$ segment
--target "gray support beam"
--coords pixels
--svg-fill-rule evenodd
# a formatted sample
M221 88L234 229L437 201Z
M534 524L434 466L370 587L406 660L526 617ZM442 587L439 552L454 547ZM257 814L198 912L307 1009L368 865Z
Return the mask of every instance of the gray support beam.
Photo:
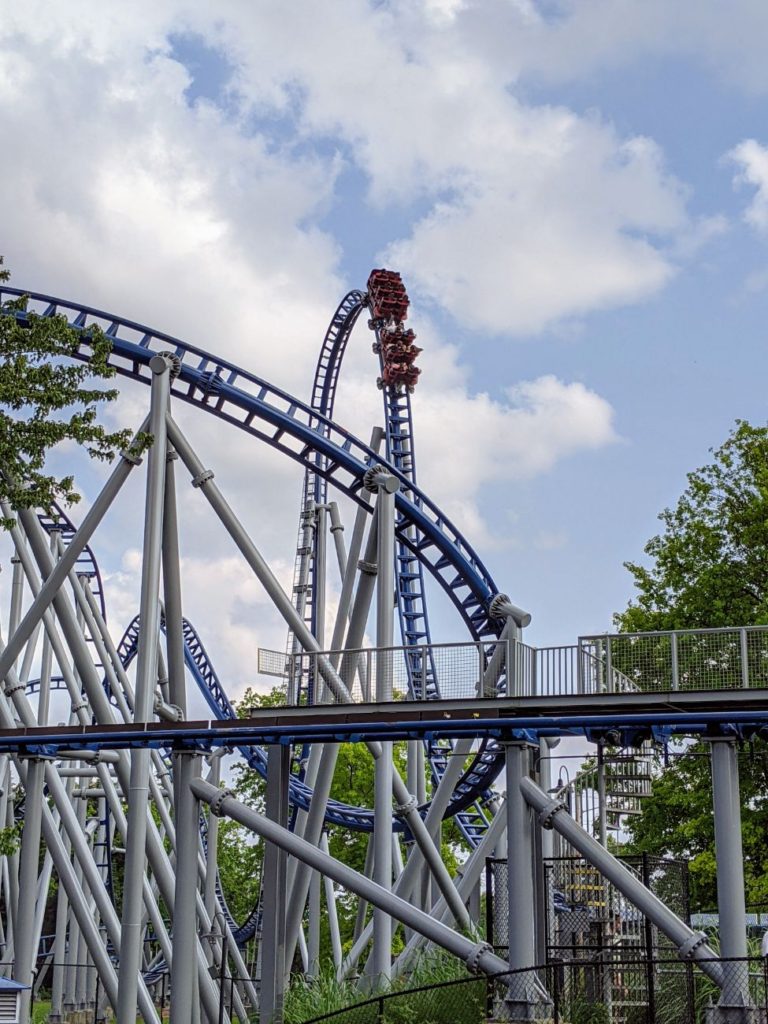
M331 644L331 651L339 651L342 645L348 622L358 564L368 516L366 509L361 506L357 506L349 550L345 554L337 506L331 502L332 529L336 543L342 584L337 613ZM374 428L371 437L370 447L377 455L384 440L384 431L380 428ZM338 668L338 660L334 658L334 668ZM334 519L334 507L336 510Z
M419 910L358 872L327 855L317 846L313 846L267 817L241 803L228 790L216 790L202 779L192 783L193 791L204 801L215 805L220 812L239 822L262 837L326 875L348 890L366 898L371 905L380 907L403 924L423 934L430 940L463 960L473 970L488 974L504 973L507 968L506 962L494 954L485 942L474 942Z
M279 1024L282 1020L286 971L291 968L286 962L286 855L283 849L265 836L263 897L264 907L262 926L262 962L260 1024ZM290 747L270 744L268 751L266 801L265 814L282 832L288 829L288 790L290 766ZM210 803L215 813L222 813L222 808ZM219 789L218 793L227 793Z
M78 1009L82 1010L86 1009L88 984L88 947L83 932L79 929L78 940L75 950L75 975L76 979L75 996L75 1003ZM88 804L85 800L81 800L77 809L77 818L81 829L87 840L88 852L93 860L93 851L90 841L92 837L86 830ZM94 898L89 897L87 887L84 885L89 913L93 916ZM82 886L83 882L82 870L78 876Z
M703 933L694 931L648 889L619 861L571 817L562 801L553 798L528 778L523 778L519 786L525 799L537 813L541 827L553 828L610 882L665 935L674 943L681 958L694 960L698 966L721 988L724 980L722 967L718 962L718 956L709 946ZM508 840L511 849L511 836Z
M135 465L141 461L128 451L123 453L104 487L88 511L79 529L69 542L63 555L43 584L25 616L9 638L5 651L0 656L0 680L5 678L9 669L16 661L24 645L63 584L92 535ZM144 433L147 429L149 422L147 417L136 434Z
M377 473L376 478L378 519L377 538L377 582L376 643L378 650L376 661L376 701L382 703L389 703L393 700L392 653L394 638L393 616L394 612L395 505L394 496L399 489L399 481L389 473ZM393 745L391 741L381 741L381 752L374 765L374 881L383 888L392 890L392 845ZM373 908L373 957L372 972L379 984L386 983L390 977L392 936L392 919L382 908Z
M162 554L164 607L170 703L181 709L184 719L187 715L186 684L185 676L180 569L174 463L179 456L169 447L167 454L162 532Z
M167 442L166 417L168 409L171 360L165 356L154 356L150 362L151 374L150 431L154 440L149 451L145 507L140 612L140 628L137 657L134 722L145 723L153 720L153 705L157 673L157 640L159 628L159 596ZM146 866L147 812L149 797L150 749L135 749L131 755L131 760L121 933L121 953L117 1015L117 1024L135 1024L138 980L141 968L143 881Z
M52 653L50 641L46 633L43 638L40 678L38 697L37 720L39 725L47 725L50 711L50 690L52 663Z
M47 906L53 863L50 854L46 849L42 869L38 880L37 891L37 899L33 929L33 948L36 952L39 948ZM36 991L40 978L40 972L38 971L35 981Z
M19 897L16 932L14 938L14 980L25 986L32 986L37 950L35 942L35 919L42 816L44 765L38 758L27 761L27 774L25 788L25 811L20 854ZM21 1020L25 1021L29 1018L31 1002L31 988L22 991L20 1000Z
M316 505L315 513L313 586L315 633L318 644L321 649L325 646L326 590L327 566L327 507L323 505ZM320 959L321 880L321 876L314 872L310 876L309 888L307 942L308 977L315 977L319 973ZM315 692L315 704L325 701L325 687L319 674L313 669Z
M720 955L724 958L746 958L748 954L746 926L746 916L738 759L736 744L730 740L713 740L710 745L711 756L715 842L717 873L718 927L720 942ZM738 1008L750 1003L747 963L723 963L724 974L722 992L718 1006L723 1020L743 1020L738 1015Z
M10 601L8 633L9 637L15 633L21 620L21 615L23 602L24 580L23 570L18 556L11 556L12 568L11 601ZM21 645L18 652L21 653Z
M336 901L333 882L330 878L323 876L324 890L330 937L334 966L337 970L341 967L343 955ZM321 838L321 848L325 854L329 854L328 836L324 833Z
M533 815L522 794L521 783L529 777L532 748L524 743L505 743L507 799L506 803L508 850L508 933L509 969L512 974L507 999L507 1008L512 1022L536 1019L537 1006L541 1001L541 993L532 970L536 962Z
M209 919L213 925L217 908L216 886L218 867L218 830L219 820L217 816L211 813L209 808L207 819L207 842L204 887L204 905ZM225 752L224 748L208 756L210 770L206 780L218 788L220 784L221 774L221 759Z
M198 877L199 802L190 786L192 780L200 776L200 758L198 754L184 752L175 756L175 769L178 774L176 821L176 877L173 922L173 948L171 970L171 1024L188 1024L193 1018L193 1006L199 1003L195 958L197 935L196 897Z
M69 914L69 902L66 888L58 879L52 976L50 1021L56 1024L62 1020L65 982L65 968L67 937L67 926ZM62 844L68 859L71 854L71 846L65 832L62 836ZM66 786L66 792L69 797L74 789L74 779L68 779Z

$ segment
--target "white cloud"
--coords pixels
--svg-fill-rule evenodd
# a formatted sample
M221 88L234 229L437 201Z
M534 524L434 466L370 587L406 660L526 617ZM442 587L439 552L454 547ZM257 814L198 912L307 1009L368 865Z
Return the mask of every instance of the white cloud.
M726 6L718 0L698 0L694 3L670 3L663 0L561 0L553 4L522 0L497 10L486 4L470 5L463 11L456 27L483 49L488 60L517 78L529 75L538 81L559 82L578 79L598 71L635 64L654 56L690 59L749 93L760 93L768 89L768 77L763 44L768 28L768 9L762 0L734 0Z
M304 7L306 31L287 51L268 51L255 23L234 38L235 22L221 21L218 31L238 60L238 82L243 98L256 112L272 105L277 113L296 108L298 130L303 138L336 137L350 147L349 156L369 177L371 201L381 206L420 202L426 210L401 238L384 247L386 258L400 264L422 294L473 327L503 333L536 332L566 317L642 299L663 287L675 269L664 244L688 228L682 187L665 170L662 154L649 138L623 138L596 117L579 117L562 107L525 105L513 96L514 62L489 64L485 42L464 32L465 18L482 17L491 25L498 14L487 7L455 8L436 25L433 6L395 5L364 12L356 4L340 3L331 8ZM338 38L345 39L345 61L328 62L319 55Z
M741 168L735 179L736 184L747 184L755 187L755 193L744 214L744 218L751 226L760 231L768 230L768 149L753 139L746 139L729 152L727 156Z
M625 138L596 115L581 117L561 106L534 106L514 96L515 58L506 65L489 59L488 39L465 29L481 5L444 0L371 6L355 2L253 5L237 0L212 5L180 0L140 0L130 5L32 0L9 9L0 25L0 131L14 157L0 162L5 251L18 283L113 310L232 359L300 396L308 395L319 344L335 300L344 290L330 212L345 201L344 172L354 172L368 182L367 206L359 203L362 233L369 207L376 207L376 234L366 239L371 249L400 262L407 284L421 301L415 326L425 344L425 375L415 397L420 481L477 546L494 541L482 501L483 488L549 472L561 459L610 444L615 438L611 405L586 386L543 374L506 391L483 367L475 390L469 388L468 355L441 341L427 319L427 301L471 327L505 334L541 331L595 310L642 299L663 287L674 272L673 243L690 232L683 188L665 169L663 154L649 138ZM254 594L247 570L235 565L230 543L180 469L183 547L191 618L203 617L218 649L216 663L242 686L252 668L254 642L279 647L283 627ZM266 557L289 577L301 472L256 441L178 404L177 415ZM143 478L138 474L106 523L98 548L111 572L112 621L122 624L136 611L136 567L118 565L121 551L136 544ZM347 357L338 413L364 440L382 415L368 339L356 337ZM222 102L187 99L192 73L179 61L170 39L184 33L196 35L234 69ZM127 385L117 419L136 425L146 408L147 391ZM532 26L539 21L535 5L519 0L513 7Z
M504 399L493 399L487 394L469 394L461 388L419 390L414 405L418 436L419 477L421 484L475 544L498 544L486 523L488 509L483 506L482 496L487 485L516 483L551 470L557 462L578 452L596 450L617 441L612 405L579 382L567 383L548 375L508 388Z

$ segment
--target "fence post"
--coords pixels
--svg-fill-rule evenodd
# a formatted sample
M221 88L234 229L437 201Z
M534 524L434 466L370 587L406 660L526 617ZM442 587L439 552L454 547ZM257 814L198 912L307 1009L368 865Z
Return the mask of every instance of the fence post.
M747 631L743 626L739 631L740 635L741 676L741 684L742 688L749 688L749 675L748 654Z
M494 900L492 859L488 857L485 862L486 914L486 942L493 948L493 906Z
M678 651L678 637L676 632L672 632L671 637L671 660L672 682L672 690L675 691L679 689L679 674Z
M613 677L612 662L612 653L611 636L606 634L605 679L605 687L608 692L614 692L615 689Z
M506 643L507 647L506 655L507 667L507 696L510 697L516 696L517 684L517 637L513 635L507 637Z
M649 918L645 915L644 924L646 950L645 957L647 977L647 985L649 1020L656 1021L655 990L653 935L653 926ZM642 853L642 882L650 890L650 866L647 852Z
M579 638L577 645L576 659L577 681L577 694L584 694L584 682L583 661L584 651L582 643L582 638Z

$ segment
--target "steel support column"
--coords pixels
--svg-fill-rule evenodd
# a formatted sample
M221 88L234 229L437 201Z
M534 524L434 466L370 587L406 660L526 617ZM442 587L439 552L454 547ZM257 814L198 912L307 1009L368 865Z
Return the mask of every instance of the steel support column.
M394 611L395 503L394 495L399 489L399 481L388 473L377 473L376 478L378 518L377 539L377 568L376 644L378 649L376 661L376 702L389 703L393 700L392 649L394 638L393 615ZM390 740L380 742L380 755L374 763L374 879L383 889L392 890L392 823L393 745ZM391 975L392 920L382 908L373 908L373 953L372 972L378 983L386 983Z
M541 827L553 828L576 849L639 910L649 918L675 945L681 958L693 960L719 987L723 985L723 971L717 955L709 946L703 933L694 931L671 910L630 871L569 815L564 804L541 790L532 779L524 777L519 785L526 800L537 813ZM507 835L510 851L512 846L512 837Z
M19 901L17 915L17 927L14 939L14 980L25 986L32 986L37 951L34 932L41 834L44 772L44 763L36 758L27 761L27 774L25 788L25 812L20 854L19 889ZM25 1022L29 1018L31 1002L31 988L22 990L20 1001L21 1020Z
M159 596L167 442L166 417L168 409L171 362L170 357L156 356L149 362L152 373L150 415L150 431L154 440L149 452L145 508L140 614L140 628L137 658L134 722L150 722L153 718L153 702L157 677L157 639L159 627ZM121 952L118 993L117 1024L135 1024L138 979L141 968L143 881L146 866L147 810L149 795L150 752L147 748L132 751L131 758L121 934Z
M177 754L174 759L175 770L178 774L176 788L178 804L176 811L176 871L173 919L173 941L171 971L171 1024L187 1024L194 1019L194 1006L199 1004L196 961L197 923L196 902L198 875L199 801L190 787L191 781L200 776L200 755L185 752Z
M738 759L736 744L729 740L715 740L710 743L711 756L715 843L717 871L718 929L720 940L720 955L724 958L747 958L746 919ZM723 983L716 1019L723 1024L741 1024L749 1019L744 1008L749 1002L749 988L747 963L723 963Z
M290 965L286 965L286 904L287 856L283 849L267 840L264 852L264 882L263 886L264 904L262 935L269 937L267 942L262 941L262 967L260 1005L260 1024L278 1024L282 1021L286 971ZM282 829L288 829L288 790L290 766L290 750L288 746L270 745L268 749L266 798L265 812L269 819Z
M506 1000L510 1021L529 1021L539 1019L543 993L537 983L533 969L536 963L534 857L533 815L523 796L520 783L530 775L532 747L524 742L505 743L507 799L506 803L508 848L508 922L509 970L513 972Z

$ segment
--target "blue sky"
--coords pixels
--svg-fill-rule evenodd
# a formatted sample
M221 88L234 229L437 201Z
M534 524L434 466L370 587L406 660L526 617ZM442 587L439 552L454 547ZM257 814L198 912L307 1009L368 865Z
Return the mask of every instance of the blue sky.
M767 70L763 55L768 9L756 0L669 5L658 0L414 0L386 3L211 3L159 0L112 7L89 0L32 0L9 13L0 27L0 126L4 140L1 249L19 285L101 306L212 349L306 398L322 334L339 298L382 262L401 271L412 298L411 321L424 349L415 409L421 479L478 549L502 588L534 615L529 637L537 643L571 642L580 634L604 630L632 595L623 560L639 558L660 510L679 496L688 471L704 463L738 418L765 423L768 178ZM184 544L189 611L238 688L251 677L253 643L280 647L281 627L227 546L190 497ZM185 412L184 421L282 579L289 581L300 481L296 470L241 438ZM99 540L117 622L128 621L137 601L136 481ZM363 324L355 337L339 400L339 418L364 436L379 414L370 339ZM127 385L113 419L137 423L148 396ZM459 635L439 599L435 620L444 639ZM86 501L98 487L99 471L81 467Z

